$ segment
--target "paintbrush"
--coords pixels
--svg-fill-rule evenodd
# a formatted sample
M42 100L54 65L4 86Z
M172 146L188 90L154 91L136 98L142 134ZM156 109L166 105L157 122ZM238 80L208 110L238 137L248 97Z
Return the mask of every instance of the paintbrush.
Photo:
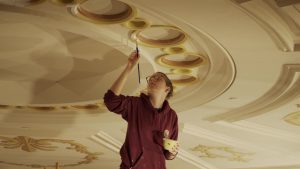
M136 47L137 57L139 57L139 52L137 38L136 40ZM139 85L140 83L140 71L139 62L137 66L138 66L138 75Z

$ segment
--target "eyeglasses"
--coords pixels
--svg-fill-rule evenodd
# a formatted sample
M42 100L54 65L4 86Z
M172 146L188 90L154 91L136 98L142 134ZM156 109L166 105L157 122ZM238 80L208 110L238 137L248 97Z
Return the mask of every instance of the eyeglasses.
M151 76L148 76L147 75L146 80L148 84L149 82L155 80L156 81L160 81L164 80L164 76L161 74L155 74Z

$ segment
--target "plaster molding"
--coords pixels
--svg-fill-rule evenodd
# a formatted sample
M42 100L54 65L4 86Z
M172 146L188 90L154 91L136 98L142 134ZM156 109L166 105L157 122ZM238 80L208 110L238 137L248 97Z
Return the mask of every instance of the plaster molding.
M221 121L219 122L217 122L217 124L225 127L233 128L245 131L245 132L249 132L264 136L268 136L281 139L281 140L285 140L290 142L294 142L299 144L300 136L297 135L287 131L282 130L264 125L259 124L247 121L241 121L233 123L229 123Z
M217 142L221 144L228 145L234 147L243 149L249 151L267 151L267 149L265 149L259 146L255 146L254 144L247 143L241 140L234 138L228 136L220 133L205 129L191 124L184 124L183 133L189 134L200 138L204 138L212 141Z
M282 7L292 5L299 4L300 2L300 0L275 0L275 1L279 7Z
M297 112L290 113L283 118L284 121L288 123L293 125L300 126L300 113L299 111Z
M95 142L104 146L114 152L118 154L120 149L121 149L122 143L118 140L114 138L108 134L103 131L99 131L98 133L90 137L91 140Z
M180 151L178 153L177 157L199 168L200 169L217 169L216 167L203 160L195 155L192 154L182 149L180 149Z
M103 131L99 131L98 133L90 137L91 140L106 147L107 148L116 153L119 154L119 151L122 145L122 143L121 142L110 135ZM182 149L180 149L178 153L177 157L201 169L218 169L204 161L198 157Z
M187 33L189 36L194 38L188 40L193 44L193 48L198 49L203 56L207 57L207 64L202 65L209 71L201 76L200 76L203 72L203 70L199 69L198 76L201 80L201 85L197 85L198 83L191 85L183 90L176 93L176 97L169 100L174 105L174 109L180 112L194 108L213 100L219 96L223 94L230 88L234 81L236 76L236 66L231 54L221 42L220 42L211 35L198 27L187 21L173 16L163 11L158 10L149 6L145 7L137 3L135 6L139 9L148 14L152 16L163 19L169 23L177 23L177 25L180 25L180 29ZM194 98L197 97L197 100L190 98Z
M300 164L298 165L289 165L275 166L260 167L252 167L238 168L234 168L237 169L298 169L300 168Z
M216 115L206 118L207 121L214 122L222 120L229 122L234 122L247 119L253 117L261 115L269 112L277 108L286 104L296 98L300 95L300 78L299 74L300 70L300 64L284 64L280 75L277 81L270 90L257 99L243 106L239 107L227 112Z
M67 150L72 151L72 150L78 153L86 155L80 159L80 161L73 163L64 162L60 165L63 167L75 167L80 165L87 164L91 163L98 159L98 156L104 154L101 152L90 152L87 147L73 140L51 139L38 139L31 137L27 136L23 136L11 137L0 136L0 148L9 149L15 149L12 151L23 151L27 153L31 153L29 156L35 153L46 152L53 152L62 153L64 149ZM5 161L1 159L0 164L4 164L13 166L32 167L30 168L54 167L54 165L50 165L46 163L30 163L21 163L17 160L13 162ZM66 145L63 150L59 145ZM49 153L50 157L52 155Z
M271 0L262 0L258 1L250 0L247 1L243 0L231 0L237 7L247 14L265 30L279 49L286 52L290 52L299 51L299 47L300 43L299 41L300 37L298 33L299 29L297 24L292 17L282 10L275 1Z

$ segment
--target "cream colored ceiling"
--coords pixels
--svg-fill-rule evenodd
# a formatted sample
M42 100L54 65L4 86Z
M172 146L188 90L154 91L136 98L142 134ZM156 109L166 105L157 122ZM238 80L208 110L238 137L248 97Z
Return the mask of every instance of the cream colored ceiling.
M102 100L103 95L124 67L129 53L134 49L137 40L142 56L140 62L142 82L138 83L137 70L132 73L124 90L124 94L137 95L146 87L145 77L156 71L166 72L175 85L175 95L170 101L180 118L180 152L177 159L167 163L168 168L233 169L300 169L300 76L300 38L299 1L295 0L191 0L187 1L171 0L162 1L130 0L119 1L101 0L33 0L0 0L0 164L0 168L10 169L37 168L54 168L57 161L62 168L98 168L117 168L120 162L118 152L126 133L126 124L116 115L107 111Z

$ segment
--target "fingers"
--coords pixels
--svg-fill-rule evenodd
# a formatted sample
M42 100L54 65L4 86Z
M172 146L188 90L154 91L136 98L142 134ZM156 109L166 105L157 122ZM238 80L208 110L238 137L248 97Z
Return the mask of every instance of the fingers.
M133 51L130 55L131 58L139 58L139 53L137 51Z
M175 153L176 155L179 150L179 143L178 143L174 145L169 151L173 154L175 155Z
M138 62L139 58L139 54L135 51L133 51L130 55L128 59L129 64L133 66Z
M169 130L164 130L164 138L169 138Z

